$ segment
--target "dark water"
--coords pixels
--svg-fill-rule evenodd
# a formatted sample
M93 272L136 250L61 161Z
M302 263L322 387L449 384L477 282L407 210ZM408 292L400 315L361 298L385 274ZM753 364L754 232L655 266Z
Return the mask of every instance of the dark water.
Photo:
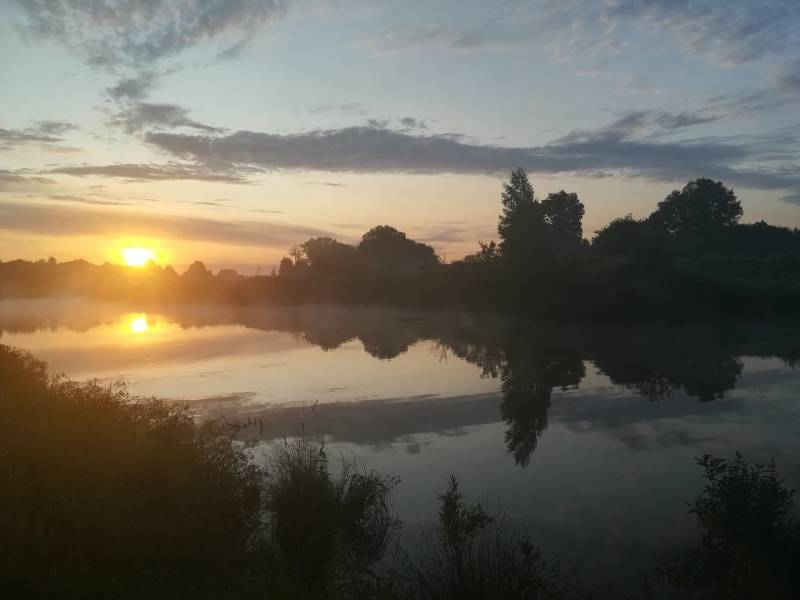
M402 478L393 498L408 535L433 518L448 473L458 475L467 494L506 510L513 526L523 528L553 551L565 553L569 564L600 579L628 579L694 541L694 525L685 505L703 486L692 458L706 452L728 457L738 450L751 460L775 460L790 485L800 484L800 373L793 367L800 358L800 322L716 323L688 326L569 326L463 314L344 308L254 309L121 307L77 302L12 302L0 303L0 342L27 348L50 363L52 369L76 378L126 379L134 393L187 401L200 419L211 416L259 423L243 433L257 448L302 433L324 437L332 450L355 455L368 466Z

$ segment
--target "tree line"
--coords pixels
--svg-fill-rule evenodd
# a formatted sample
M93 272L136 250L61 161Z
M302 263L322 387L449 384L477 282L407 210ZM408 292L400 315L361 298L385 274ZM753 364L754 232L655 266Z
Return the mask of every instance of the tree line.
M198 260L180 275L171 267L150 263L143 269L106 264L98 266L82 261L0 261L0 297L75 295L114 300L164 302L214 302L240 304L368 304L499 311L568 319L646 319L703 318L719 313L738 317L795 313L800 299L800 231L764 223L741 223L742 205L734 191L723 183L706 178L695 179L668 194L646 218L624 216L613 220L587 240L583 225L585 206L577 194L563 190L538 198L525 170L520 167L503 183L496 241L480 242L477 251L448 264L429 246L388 225L372 227L357 244L347 244L328 236L311 238L293 247L270 276L244 276L229 268L214 273Z
M649 216L638 220L630 214L615 219L594 234L591 241L584 238L583 223L585 208L577 194L562 190L538 199L525 169L517 168L503 185L497 230L499 241L479 242L479 249L455 263L479 264L501 263L517 276L527 277L536 274L552 262L591 255L625 257L668 264L673 258L706 254L763 256L768 255L800 255L800 230L770 225L762 221L751 224L739 223L744 211L736 193L722 182L701 178L690 181L681 189L671 191ZM369 230L355 247L328 237L312 238L296 247L281 262L278 275L305 274L333 275L375 269L398 273L445 266L432 247L409 239L406 234L384 224Z

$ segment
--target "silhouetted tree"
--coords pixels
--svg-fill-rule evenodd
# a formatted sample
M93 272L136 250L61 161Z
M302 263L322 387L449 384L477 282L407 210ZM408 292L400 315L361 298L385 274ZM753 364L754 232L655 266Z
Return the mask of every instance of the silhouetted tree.
M280 276L288 276L292 274L294 269L294 264L290 258L286 257L281 259L278 272Z
M312 272L318 274L333 275L346 273L353 270L356 258L356 251L354 247L340 242L330 237L318 237L307 240L300 247L307 261Z
M372 228L364 234L357 250L361 263L371 269L385 269L391 271L412 271L435 266L439 261L433 248L425 244L408 239L406 234L392 227L384 225Z
M743 215L742 207L733 190L725 186L722 182L704 178L700 178L689 182L681 191L675 190L659 203L657 209L649 218L672 235L694 234L711 232L735 225Z
M235 269L222 269L217 273L216 278L221 284L225 285L229 285L234 283L238 280L239 276Z
M577 248L582 238L582 221L585 211L584 205L580 201L576 193L569 193L562 190L555 193L551 193L541 202L546 222L556 241L561 245L567 244Z
M636 220L629 214L624 217L615 219L596 233L591 246L592 250L598 254L609 256L625 256L662 263L668 261L670 256L669 244L670 240L664 230L649 220Z
M534 266L549 257L548 230L542 205L535 199L534 190L524 169L520 167L512 172L508 181L503 184L502 201L502 212L499 218L498 229L500 240L500 252L505 262L515 270L524 271Z
M203 262L199 261L194 261L186 271L183 276L188 279L197 281L206 280L212 277L212 273L208 270Z
M486 265L493 264L499 261L501 258L500 250L498 245L494 240L488 243L480 241L479 244L479 250L475 253L466 255L463 259L463 262L470 264L477 264Z

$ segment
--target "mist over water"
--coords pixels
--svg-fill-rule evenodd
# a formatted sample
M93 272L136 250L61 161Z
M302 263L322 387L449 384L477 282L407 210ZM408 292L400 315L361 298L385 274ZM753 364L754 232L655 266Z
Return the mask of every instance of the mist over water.
M367 466L402 478L392 498L408 534L434 517L442 483L450 472L459 477L466 493L507 510L513 522L576 564L605 578L630 577L694 539L695 531L684 501L698 494L703 484L691 458L706 452L727 457L737 449L754 460L776 459L790 484L800 484L800 374L794 369L800 347L797 322L774 322L633 328L585 328L547 323L531 323L484 315L369 308L124 307L75 301L0 302L0 342L30 350L68 377L126 381L134 394L187 402L196 418L256 423L243 430L242 437L257 446L300 435L320 436L332 450L358 456Z

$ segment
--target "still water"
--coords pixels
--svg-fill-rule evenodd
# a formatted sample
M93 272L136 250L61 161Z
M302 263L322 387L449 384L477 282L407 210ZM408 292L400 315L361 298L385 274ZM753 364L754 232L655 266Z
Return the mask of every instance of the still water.
M324 438L330 450L356 456L368 467L402 479L392 498L407 532L433 520L448 474L455 474L470 497L503 509L511 522L582 571L604 580L628 579L694 541L695 529L686 505L703 487L693 458L706 452L728 457L738 450L751 460L774 460L790 485L800 485L800 370L800 322L720 323L690 326L578 327L466 314L383 309L310 308L128 307L72 301L0 301L0 342L28 349L49 363L52 370L79 379L126 380L133 394L185 401L198 419L219 418L237 422L256 421L243 433L257 448L303 433Z

